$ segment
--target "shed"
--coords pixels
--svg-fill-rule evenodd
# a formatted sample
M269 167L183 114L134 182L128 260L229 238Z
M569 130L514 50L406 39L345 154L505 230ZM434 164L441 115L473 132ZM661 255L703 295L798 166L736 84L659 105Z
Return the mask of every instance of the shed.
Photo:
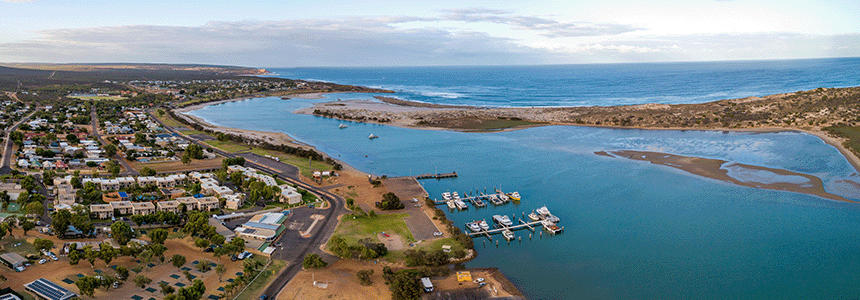
M3 253L5 254L0 254L0 259L8 266L13 269L24 265L24 264L27 260L23 257L20 255L16 253Z

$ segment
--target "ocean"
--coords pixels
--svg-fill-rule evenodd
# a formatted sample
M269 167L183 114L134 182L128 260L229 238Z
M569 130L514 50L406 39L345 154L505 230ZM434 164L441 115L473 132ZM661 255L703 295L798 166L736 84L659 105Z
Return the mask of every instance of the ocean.
M561 218L565 233L555 236L528 236L529 231L517 231L523 242L496 243L476 238L477 258L466 265L470 267L498 267L529 299L756 298L851 298L860 296L858 233L860 206L797 193L742 187L692 175L676 169L630 160L594 155L594 151L629 149L672 153L789 170L821 177L828 191L852 199L860 199L860 192L844 181L860 182L860 177L840 153L815 136L796 132L762 133L705 131L661 131L560 126L539 127L507 132L471 133L420 130L344 121L290 113L315 102L339 99L368 99L372 94L332 94L321 100L261 98L209 106L191 113L217 125L256 130L283 132L367 173L390 176L457 171L459 178L420 181L435 199L444 191L474 192L498 188L522 193L522 203L447 214L458 225L500 214L520 216L544 205ZM396 97L432 103L507 106L544 106L660 103L692 103L734 97L717 94L753 96L822 87L858 85L860 59L716 63L515 67L276 69L278 76L377 86L397 90ZM572 82L589 88L581 92L571 86L556 87L552 82ZM758 78L754 84L737 76ZM539 74L508 74L514 70ZM348 129L337 129L339 123L348 123ZM550 89L533 98L535 90ZM381 138L368 140L370 132Z

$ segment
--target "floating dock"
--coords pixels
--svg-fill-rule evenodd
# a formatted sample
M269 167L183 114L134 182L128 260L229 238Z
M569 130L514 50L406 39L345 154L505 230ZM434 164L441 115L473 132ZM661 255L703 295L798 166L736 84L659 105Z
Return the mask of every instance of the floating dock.
M458 199L464 202L469 203L477 207L483 207L487 206L487 203L491 203L496 206L503 205L512 201L503 191L496 190L495 193L478 193L476 190L476 195L472 196L467 196L459 197ZM445 205L450 200L439 200L433 199L435 205Z
M491 240L492 240L492 235L501 233L505 230L509 230L514 231L522 229L527 229L535 233L536 227L542 227L550 233L555 234L563 232L564 227L559 227L554 224L550 223L552 228L546 224L543 220L527 222L522 218L518 218L519 224L508 226L497 224L496 228L488 230L482 230L475 232L473 232L466 227L464 232L471 237L484 236Z

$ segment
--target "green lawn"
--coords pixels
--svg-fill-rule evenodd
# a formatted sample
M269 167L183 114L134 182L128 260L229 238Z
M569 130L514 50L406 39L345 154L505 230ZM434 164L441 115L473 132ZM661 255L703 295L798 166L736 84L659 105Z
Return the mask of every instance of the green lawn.
M268 155L279 158L280 162L295 166L299 168L302 175L308 177L312 177L313 171L324 171L333 169L333 165L318 161L311 161L310 166L307 158L300 157L263 149L255 148L250 152L263 156Z
M165 113L164 115L160 116L156 113L152 114L152 115L163 123L168 126L175 127L177 127L184 126L175 120Z
M386 214L384 215L378 215L372 218L368 217L356 217L354 220L352 215L345 215L338 225L334 235L338 235L344 238L348 244L354 244L359 240L363 238L369 238L378 241L376 234L383 232L398 234L406 240L407 243L415 240L408 228L403 218L408 217L408 214Z
M120 100L127 99L127 98L119 96L81 96L77 97L73 97L74 99L87 100Z
M421 249L429 252L442 249L442 245L450 245L452 251L457 250L466 250L459 242L452 238L444 238L435 240L425 241L412 247L407 249L417 250ZM398 251L390 251L388 255L384 256L386 260L393 262L403 261L405 258L405 250L400 250Z
M286 261L274 259L266 269L262 271L260 275L247 288L237 299L246 299L250 300L254 299L258 299L260 293L279 272L287 265ZM266 260L259 256L255 256L256 259Z
M32 254L39 254L38 250L37 250L33 244L29 243L23 238L24 236L20 234L16 234L14 238L9 237L8 234L1 240L0 239L0 244L5 252L14 252L26 257L27 255ZM21 244L17 246L12 246L19 243Z
M226 152L234 153L240 151L248 150L250 147L231 141L211 140L204 142L216 148L218 148Z

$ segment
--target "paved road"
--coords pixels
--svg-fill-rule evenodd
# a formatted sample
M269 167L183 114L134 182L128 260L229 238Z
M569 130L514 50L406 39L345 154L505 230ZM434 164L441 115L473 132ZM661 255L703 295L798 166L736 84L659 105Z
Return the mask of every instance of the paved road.
M284 250L278 249L273 253L273 258L287 260L288 266L270 284L263 293L273 299L301 269L303 260L306 255L313 252L323 255L327 261L332 262L337 259L325 254L318 249L332 235L337 224L336 218L347 211L344 207L345 199L327 191L292 178L298 173L296 167L271 160L265 162L261 159L255 161L246 159L245 166L255 168L271 175L275 175L284 180L316 195L330 203L330 207L323 209L306 209L318 214L323 215L324 219L319 221L311 233L311 238L304 238L300 237L297 230L288 230L284 232L277 242L282 242ZM153 116L151 112L147 111L154 120L159 123L168 131L205 148L209 148L209 146L168 126ZM239 155L226 152L213 148L216 154L229 158L237 157ZM300 216L305 214L302 209L296 209L296 215ZM308 219L308 225L312 220Z
M7 174L11 173L11 166L13 150L13 145L10 136L11 132L15 130L18 126L27 120L41 108L37 107L28 115L24 117L12 126L7 128L5 131L4 149L2 159L2 165L0 168L0 174Z
M247 162L248 161L274 169L279 169L285 174L283 178L291 178L299 181L299 169L295 166L284 164L269 158L252 153L239 153L235 155L243 156Z
M119 174L121 176L134 176L141 175L138 171L134 170L121 154L119 151L112 157L117 161L124 167L126 171ZM103 146L108 144L100 135L98 129L98 118L95 109L91 109L91 113L92 133L96 138Z

